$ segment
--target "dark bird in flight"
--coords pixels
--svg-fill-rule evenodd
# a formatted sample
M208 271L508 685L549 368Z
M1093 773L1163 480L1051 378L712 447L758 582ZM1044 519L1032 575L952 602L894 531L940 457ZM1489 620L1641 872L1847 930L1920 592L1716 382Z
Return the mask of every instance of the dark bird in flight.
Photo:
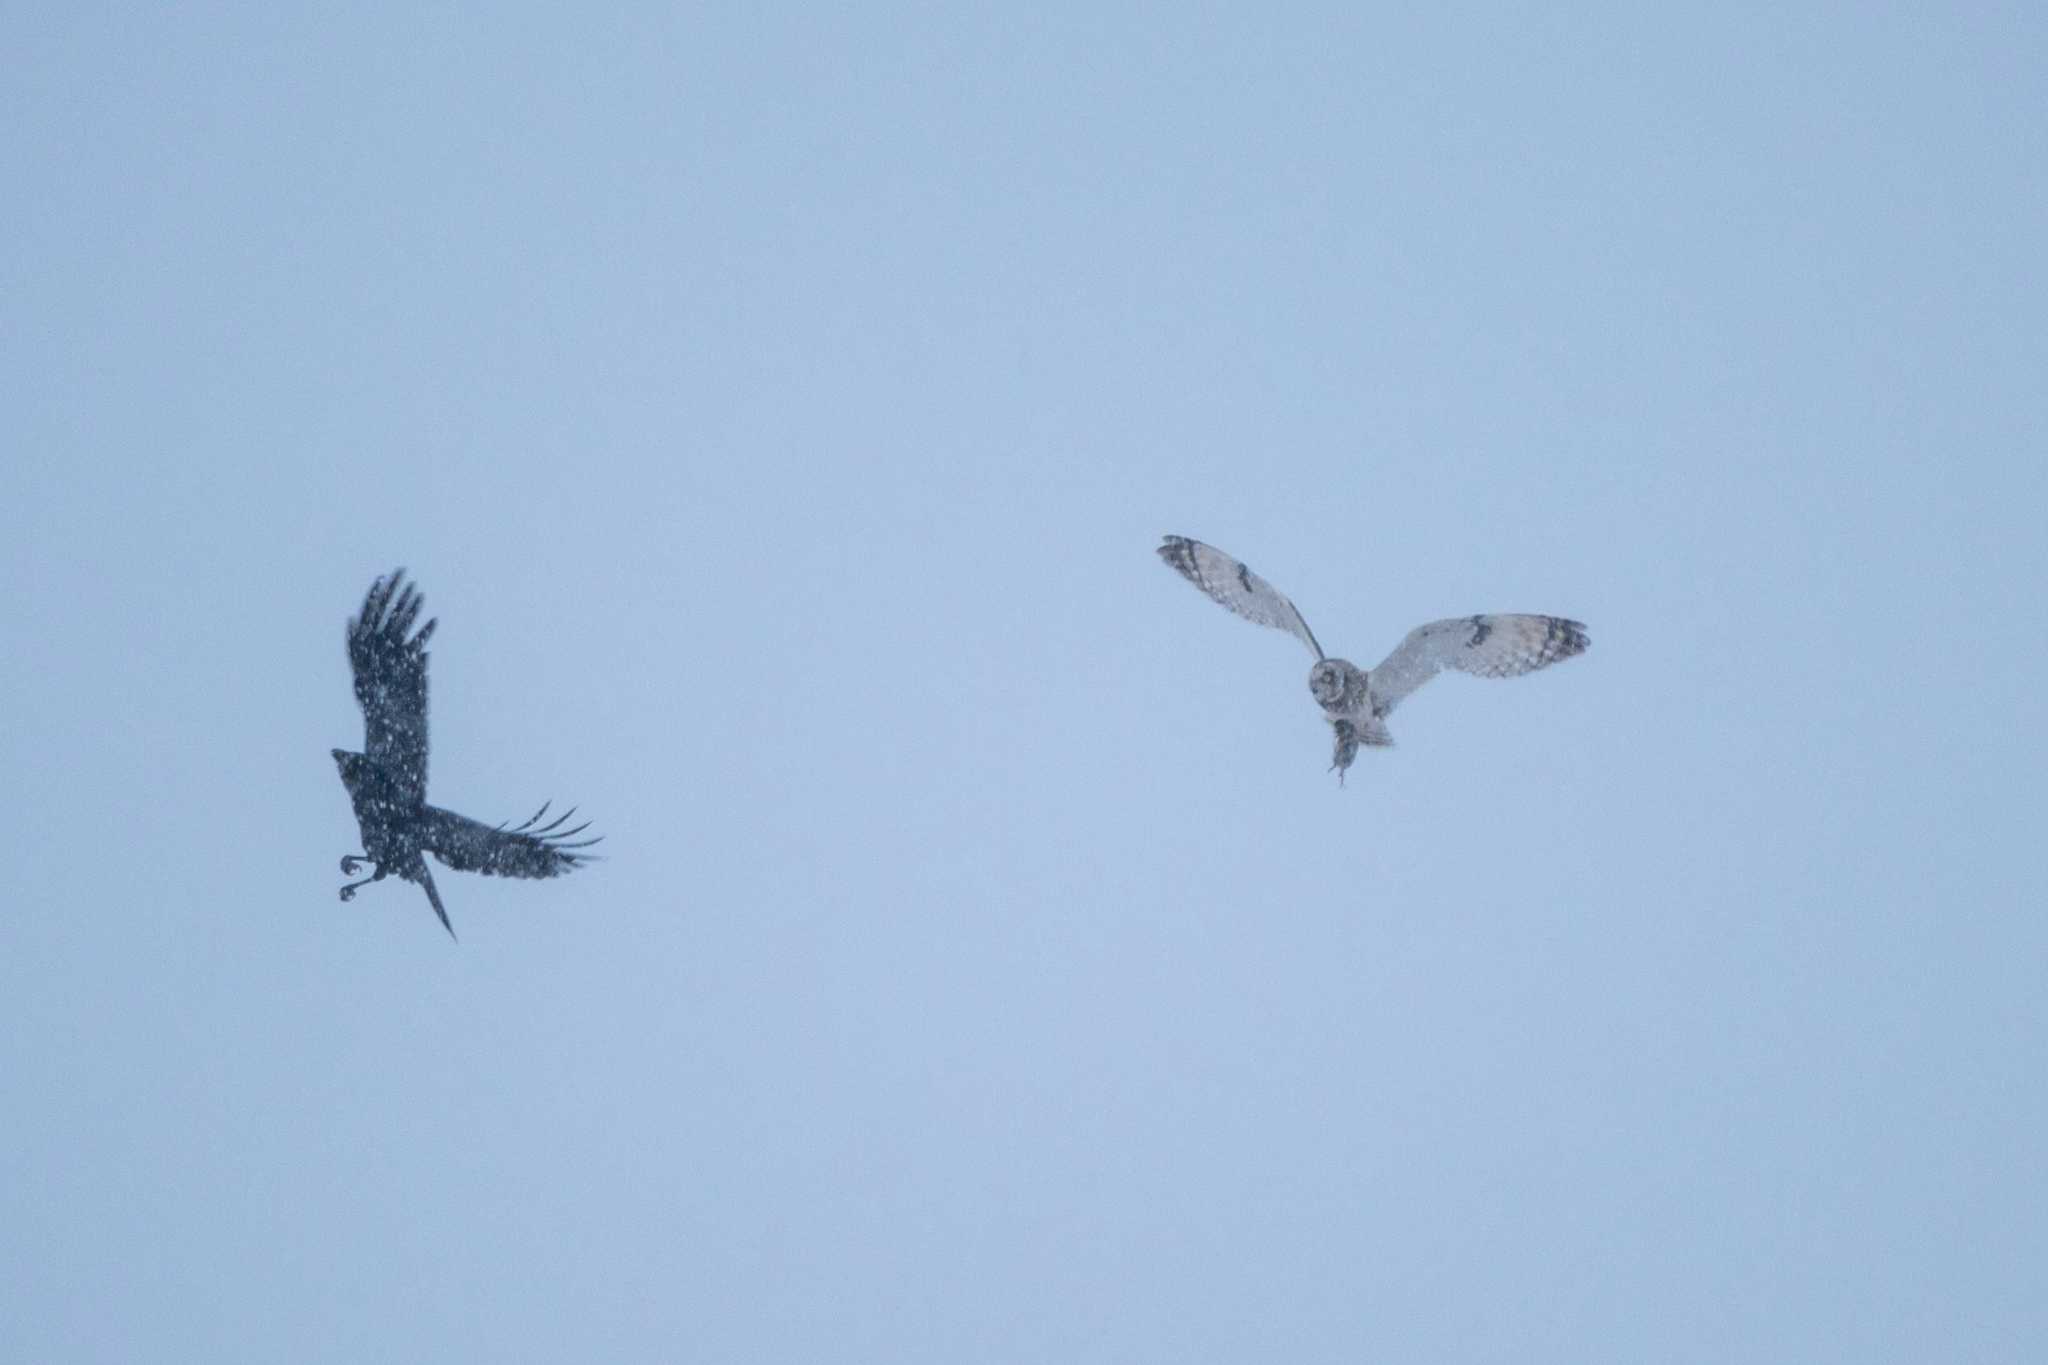
M373 582L359 615L348 623L347 643L357 699L365 715L365 752L331 751L354 808L366 853L341 858L341 872L353 876L364 861L374 868L370 877L340 888L340 900L351 901L358 887L393 875L422 885L434 910L451 937L455 935L423 854L430 851L448 868L521 878L549 878L571 871L593 857L584 851L602 837L567 843L589 825L561 828L575 809L539 826L548 804L522 825L493 827L426 803L427 735L426 644L438 622L431 619L408 641L407 636L424 602L401 570Z

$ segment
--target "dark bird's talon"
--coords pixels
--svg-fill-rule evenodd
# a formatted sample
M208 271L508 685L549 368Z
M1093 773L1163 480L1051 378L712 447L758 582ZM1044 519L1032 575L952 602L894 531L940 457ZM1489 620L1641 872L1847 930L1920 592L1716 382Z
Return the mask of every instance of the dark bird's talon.
M340 870L343 875L354 875L360 864L360 860L353 856L343 856L340 861Z
M339 899L344 903L352 901L355 895L355 888L352 886L346 886L339 889Z

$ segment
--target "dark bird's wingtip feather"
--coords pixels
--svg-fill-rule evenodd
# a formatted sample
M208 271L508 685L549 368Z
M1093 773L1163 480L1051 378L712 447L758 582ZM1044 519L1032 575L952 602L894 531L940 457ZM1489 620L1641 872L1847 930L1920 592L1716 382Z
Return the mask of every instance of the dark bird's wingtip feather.
M551 800L544 802L542 807L526 820L516 826L512 826L507 822L501 822L496 828L501 832L517 834L527 832L547 811L552 804Z
M561 838L576 831L565 831L557 832L559 827L576 812L576 807L572 806L546 825L524 831L538 837Z

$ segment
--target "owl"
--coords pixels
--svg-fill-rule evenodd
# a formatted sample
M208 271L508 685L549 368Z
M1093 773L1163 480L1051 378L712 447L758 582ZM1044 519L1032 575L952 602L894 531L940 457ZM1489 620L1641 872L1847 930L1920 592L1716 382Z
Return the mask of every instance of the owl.
M1394 742L1384 720L1400 702L1446 667L1489 678L1519 676L1584 652L1590 644L1584 624L1543 614L1484 614L1431 622L1413 629L1378 666L1368 671L1344 659L1327 657L1296 606L1244 564L1211 546L1182 536L1168 535L1156 550L1162 560L1220 604L1250 621L1284 630L1301 640L1317 657L1309 676L1309 690L1333 728L1333 768L1342 780L1361 746L1389 746Z

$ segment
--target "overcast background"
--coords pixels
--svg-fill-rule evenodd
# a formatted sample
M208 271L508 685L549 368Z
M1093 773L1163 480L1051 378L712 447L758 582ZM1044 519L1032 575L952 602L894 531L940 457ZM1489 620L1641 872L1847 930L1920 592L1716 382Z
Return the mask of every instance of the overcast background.
M9 6L0 107L0 496L8 859L0 929L0 1356L10 1360L1413 1361L2039 1360L2048 1355L2042 774L2048 23L2033 6L1311 7L1084 4L983 10L815 6L600 13L550 7ZM334 896L358 833L327 749L361 746L341 634L374 576L403 563L441 620L432 659L433 800L495 822L560 798L594 816L610 860L553 884L439 875L459 946L408 884ZM1330 650L1369 665L1418 621L1491 609L1566 613L1591 625L1586 657L1508 684L1446 677L1410 701L1340 789L1297 643L1226 615L1152 557L1164 531L1217 543L1292 594Z

